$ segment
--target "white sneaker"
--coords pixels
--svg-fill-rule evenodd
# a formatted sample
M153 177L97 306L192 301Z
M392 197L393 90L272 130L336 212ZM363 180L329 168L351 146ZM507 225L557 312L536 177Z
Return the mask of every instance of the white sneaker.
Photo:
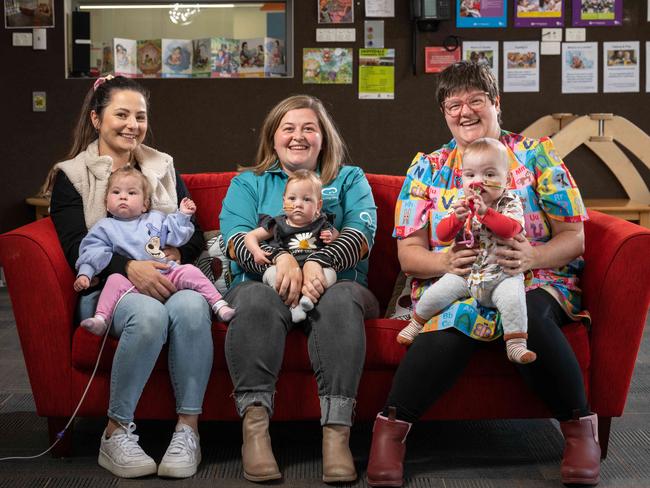
M201 460L200 438L189 425L182 424L178 424L169 445L158 469L158 475L162 477L181 478L186 478L194 475Z
M139 437L132 433L135 431L136 425L132 422L127 426L116 429L110 437L106 439L106 430L102 435L98 460L99 465L105 468L116 476L124 478L132 478L155 474L157 469L156 464L153 459L146 454L138 444Z

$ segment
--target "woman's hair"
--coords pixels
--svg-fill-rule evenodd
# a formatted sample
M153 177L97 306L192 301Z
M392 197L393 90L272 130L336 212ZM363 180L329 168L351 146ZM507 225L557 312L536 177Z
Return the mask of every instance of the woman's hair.
M289 111L299 109L311 109L316 114L322 134L322 142L321 151L319 155L320 175L323 185L331 182L337 175L340 167L348 162L349 157L345 143L338 131L333 120L319 99L308 95L296 95L285 99L278 103L267 115L262 126L256 159L257 164L250 167L240 167L239 170L250 170L259 175L271 167L277 162L278 158L274 148L274 136L283 118Z
M101 121L105 108L110 104L114 92L124 90L136 91L142 95L146 104L147 112L149 112L149 91L134 80L121 76L107 78L101 83L99 78L86 95L73 132L72 146L64 160L72 159L87 148L89 144L97 138L97 130L91 122L91 113L93 110ZM39 193L40 196L50 197L57 169L53 167L50 171Z
M480 64L468 61L461 61L450 65L441 72L439 78L436 93L436 97L439 107L443 107L444 101L450 96L461 91L468 91L472 89L477 89L487 93L490 101L494 104L499 96L499 90L497 81L488 64Z
M130 165L125 165L114 171L108 178L105 197L106 200L110 191L111 187L115 182L117 180L130 176L137 178L141 184L143 194L143 198L145 205L148 210L150 209L152 189L151 185L142 172Z
M307 181L311 183L314 191L317 195L319 199L322 199L322 183L321 178L313 171L304 169L300 169L293 172L289 177L286 184L284 193L285 195L290 183L294 182Z

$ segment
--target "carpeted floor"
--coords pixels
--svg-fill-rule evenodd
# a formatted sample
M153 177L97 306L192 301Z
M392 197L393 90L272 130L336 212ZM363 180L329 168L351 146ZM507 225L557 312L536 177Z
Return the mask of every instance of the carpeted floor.
M406 488L546 488L563 486L559 479L559 465L563 443L561 435L553 422L546 420L502 420L498 421L432 422L418 424L409 435L406 468ZM73 458L53 459L48 455L30 460L0 461L0 488L29 487L48 487L85 488L158 486L239 488L255 486L242 478L240 458L241 431L239 423L206 422L201 425L202 463L195 477L185 480L163 480L154 476L135 480L117 479L97 465L98 442L105 423L101 420L79 419L75 424L75 449ZM33 455L47 449L47 424L36 413L6 288L0 288L0 457ZM647 327L638 358L624 416L613 420L608 457L602 464L601 487L650 488L650 334ZM274 449L284 476L282 481L271 484L293 487L322 487L320 459L320 429L316 423L273 423L271 429ZM174 423L147 421L137 424L142 447L158 461L163 455ZM359 473L365 474L372 425L363 423L354 426L351 445ZM348 486L365 487L366 483L362 475L359 481Z

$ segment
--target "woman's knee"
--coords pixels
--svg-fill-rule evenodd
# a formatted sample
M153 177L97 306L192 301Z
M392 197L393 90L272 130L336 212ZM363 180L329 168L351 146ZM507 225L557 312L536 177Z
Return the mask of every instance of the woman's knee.
M211 328L211 312L210 307L205 298L195 291L191 290L180 290L171 296L165 305L170 322L170 327L182 329L183 333L191 333L192 330L200 331Z
M136 335L145 340L166 340L169 317L167 310L162 303L148 296L136 294L130 294L125 296L121 304L118 304L114 316L114 327L120 331L119 336L127 331L131 335Z

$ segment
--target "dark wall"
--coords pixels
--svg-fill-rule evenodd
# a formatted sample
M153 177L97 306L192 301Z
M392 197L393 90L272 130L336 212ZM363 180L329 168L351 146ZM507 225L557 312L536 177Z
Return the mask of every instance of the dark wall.
M142 80L152 93L151 120L154 132L153 146L173 155L181 172L233 170L237 164L250 163L254 155L259 127L267 110L280 99L294 93L308 93L320 97L331 111L349 145L354 162L369 172L403 174L416 151L432 151L450 138L443 118L433 102L435 75L423 73L421 51L418 60L418 76L413 76L411 65L411 33L406 0L396 0L396 18L385 20L385 45L396 49L396 101L362 101L357 99L356 73L353 85L302 85L301 48L315 46L316 9L314 0L295 0L295 78L260 80L248 79ZM35 193L51 165L65 155L69 147L72 128L85 93L92 84L90 80L66 80L64 76L64 42L62 2L55 2L57 27L48 30L47 51L34 51L30 48L11 47L11 30L4 29L0 35L0 49L3 66L0 82L5 120L0 162L0 231L6 231L33 220L33 210L24 203L24 198ZM541 92L529 94L502 94L503 128L520 131L542 116L556 112L611 112L629 119L650 134L650 93L561 95L561 65L559 55L541 57ZM587 41L641 41L641 89L645 89L645 41L650 39L650 25L647 21L646 2L625 1L623 28L587 28ZM610 172L586 150L578 150L568 158L567 162L586 197L623 197L624 193ZM540 29L455 29L453 20L442 23L437 33L419 34L420 45L440 45L447 35L454 34L466 40L535 40L540 38ZM31 107L31 91L47 91L47 113L32 113ZM355 50L363 45L363 2L355 2L357 35ZM564 23L569 26L571 9L568 5ZM602 66L600 84L602 91Z

